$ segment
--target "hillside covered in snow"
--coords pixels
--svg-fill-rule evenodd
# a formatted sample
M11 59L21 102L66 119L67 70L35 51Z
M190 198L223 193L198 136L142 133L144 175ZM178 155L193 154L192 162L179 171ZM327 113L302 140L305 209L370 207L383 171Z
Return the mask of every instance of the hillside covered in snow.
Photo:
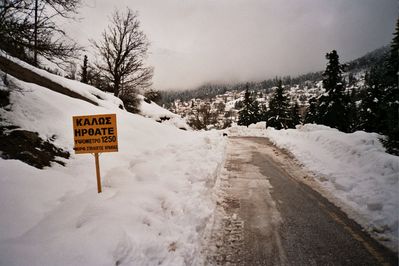
M36 84L24 82L2 72L0 88L3 93L8 92L9 103L0 109L1 122L5 136L18 129L37 133L40 138L70 154L69 159L56 157L60 163L52 162L51 166L39 169L15 159L8 159L4 154L0 160L0 213L0 265L177 265L198 264L201 260L201 244L207 222L211 217L215 203L212 199L212 190L222 159L225 142L217 132L207 133L178 129L185 126L184 121L172 115L168 125L154 121L160 117L165 117L171 113L153 104L143 104L143 114L149 118L129 113L120 108L120 100L111 95L79 82L69 80L26 66L40 74L94 101L96 105L52 91ZM119 152L100 154L100 165L104 188L102 194L97 194L93 156L89 154L74 155L73 148L72 116L79 115L115 113L117 117Z

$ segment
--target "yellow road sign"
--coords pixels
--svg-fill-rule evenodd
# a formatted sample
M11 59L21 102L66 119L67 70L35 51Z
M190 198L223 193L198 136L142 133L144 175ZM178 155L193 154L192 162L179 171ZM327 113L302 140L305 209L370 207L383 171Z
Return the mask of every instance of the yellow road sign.
M73 116L74 145L74 149L76 154L90 153L118 152L117 126L116 121L116 114L100 114L102 115L79 116Z

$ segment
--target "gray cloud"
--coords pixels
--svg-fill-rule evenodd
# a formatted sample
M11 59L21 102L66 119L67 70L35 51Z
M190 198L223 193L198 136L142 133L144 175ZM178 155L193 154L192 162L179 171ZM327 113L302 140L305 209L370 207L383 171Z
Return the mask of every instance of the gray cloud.
M155 67L154 85L157 89L178 88L190 88L209 81L219 81L223 82L234 81L259 80L277 75L298 74L323 69L325 65L324 53L336 48L343 61L353 59L390 42L398 13L398 2L394 0L213 0L121 0L117 1L97 0L86 0L86 7L82 8L80 16L84 18L81 23L74 23L64 26L70 31L70 35L86 46L88 38L97 39L108 23L108 18L114 9L128 6L139 11L142 27L152 44L148 62Z

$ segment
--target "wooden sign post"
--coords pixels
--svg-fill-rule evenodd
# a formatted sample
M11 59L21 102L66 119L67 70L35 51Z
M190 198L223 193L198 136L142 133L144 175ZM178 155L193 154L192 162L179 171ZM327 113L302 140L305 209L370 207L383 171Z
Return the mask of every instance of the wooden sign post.
M90 153L94 154L95 160L98 194L102 192L99 160L99 153L108 152L118 152L117 126L116 119L116 114L103 114L101 115L79 116L73 116L74 145L75 154L79 154Z
M101 193L102 192L101 179L99 163L99 155L98 153L94 153L95 159L96 172L97 184L98 193Z

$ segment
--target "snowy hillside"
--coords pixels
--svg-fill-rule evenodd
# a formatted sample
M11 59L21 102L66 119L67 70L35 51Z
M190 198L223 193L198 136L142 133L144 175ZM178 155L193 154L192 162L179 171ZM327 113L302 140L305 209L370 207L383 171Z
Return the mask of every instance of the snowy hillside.
M297 129L277 130L271 128L265 129L265 124L263 122L247 127L234 127L229 129L229 135L248 136L259 136L269 138L274 144L291 152L299 162L316 175L318 183L325 189L330 192L331 200L335 200L349 215L370 232L390 246L397 250L399 230L398 223L399 211L399 157L387 154L379 140L380 136L378 134L359 131L348 134L325 126L309 124L297 127Z
M187 124L186 120L178 115L171 112L161 107L155 103L151 101L150 103L146 102L144 96L140 95L138 95L138 96L140 100L140 114L144 116L152 119L160 123L166 124L173 125L180 129L185 130L191 129L190 128Z
M98 106L54 92L38 85L24 82L7 75L6 84L0 81L0 90L10 90L10 105L0 111L2 123L15 125L22 129L38 132L40 137L71 153L70 160L62 159L66 167L56 164L40 170L17 160L0 160L0 258L0 265L174 265L201 264L200 244L206 224L214 209L211 193L222 160L225 142L217 133L185 131L172 126L158 123L152 119L129 113L119 108L120 99L78 82L68 80L34 69L44 75L96 101ZM100 159L103 182L103 193L97 194L95 177L94 158L91 154L75 155L73 149L72 115L116 113L118 125L119 152L101 154ZM142 111L148 116L157 116L150 108Z

